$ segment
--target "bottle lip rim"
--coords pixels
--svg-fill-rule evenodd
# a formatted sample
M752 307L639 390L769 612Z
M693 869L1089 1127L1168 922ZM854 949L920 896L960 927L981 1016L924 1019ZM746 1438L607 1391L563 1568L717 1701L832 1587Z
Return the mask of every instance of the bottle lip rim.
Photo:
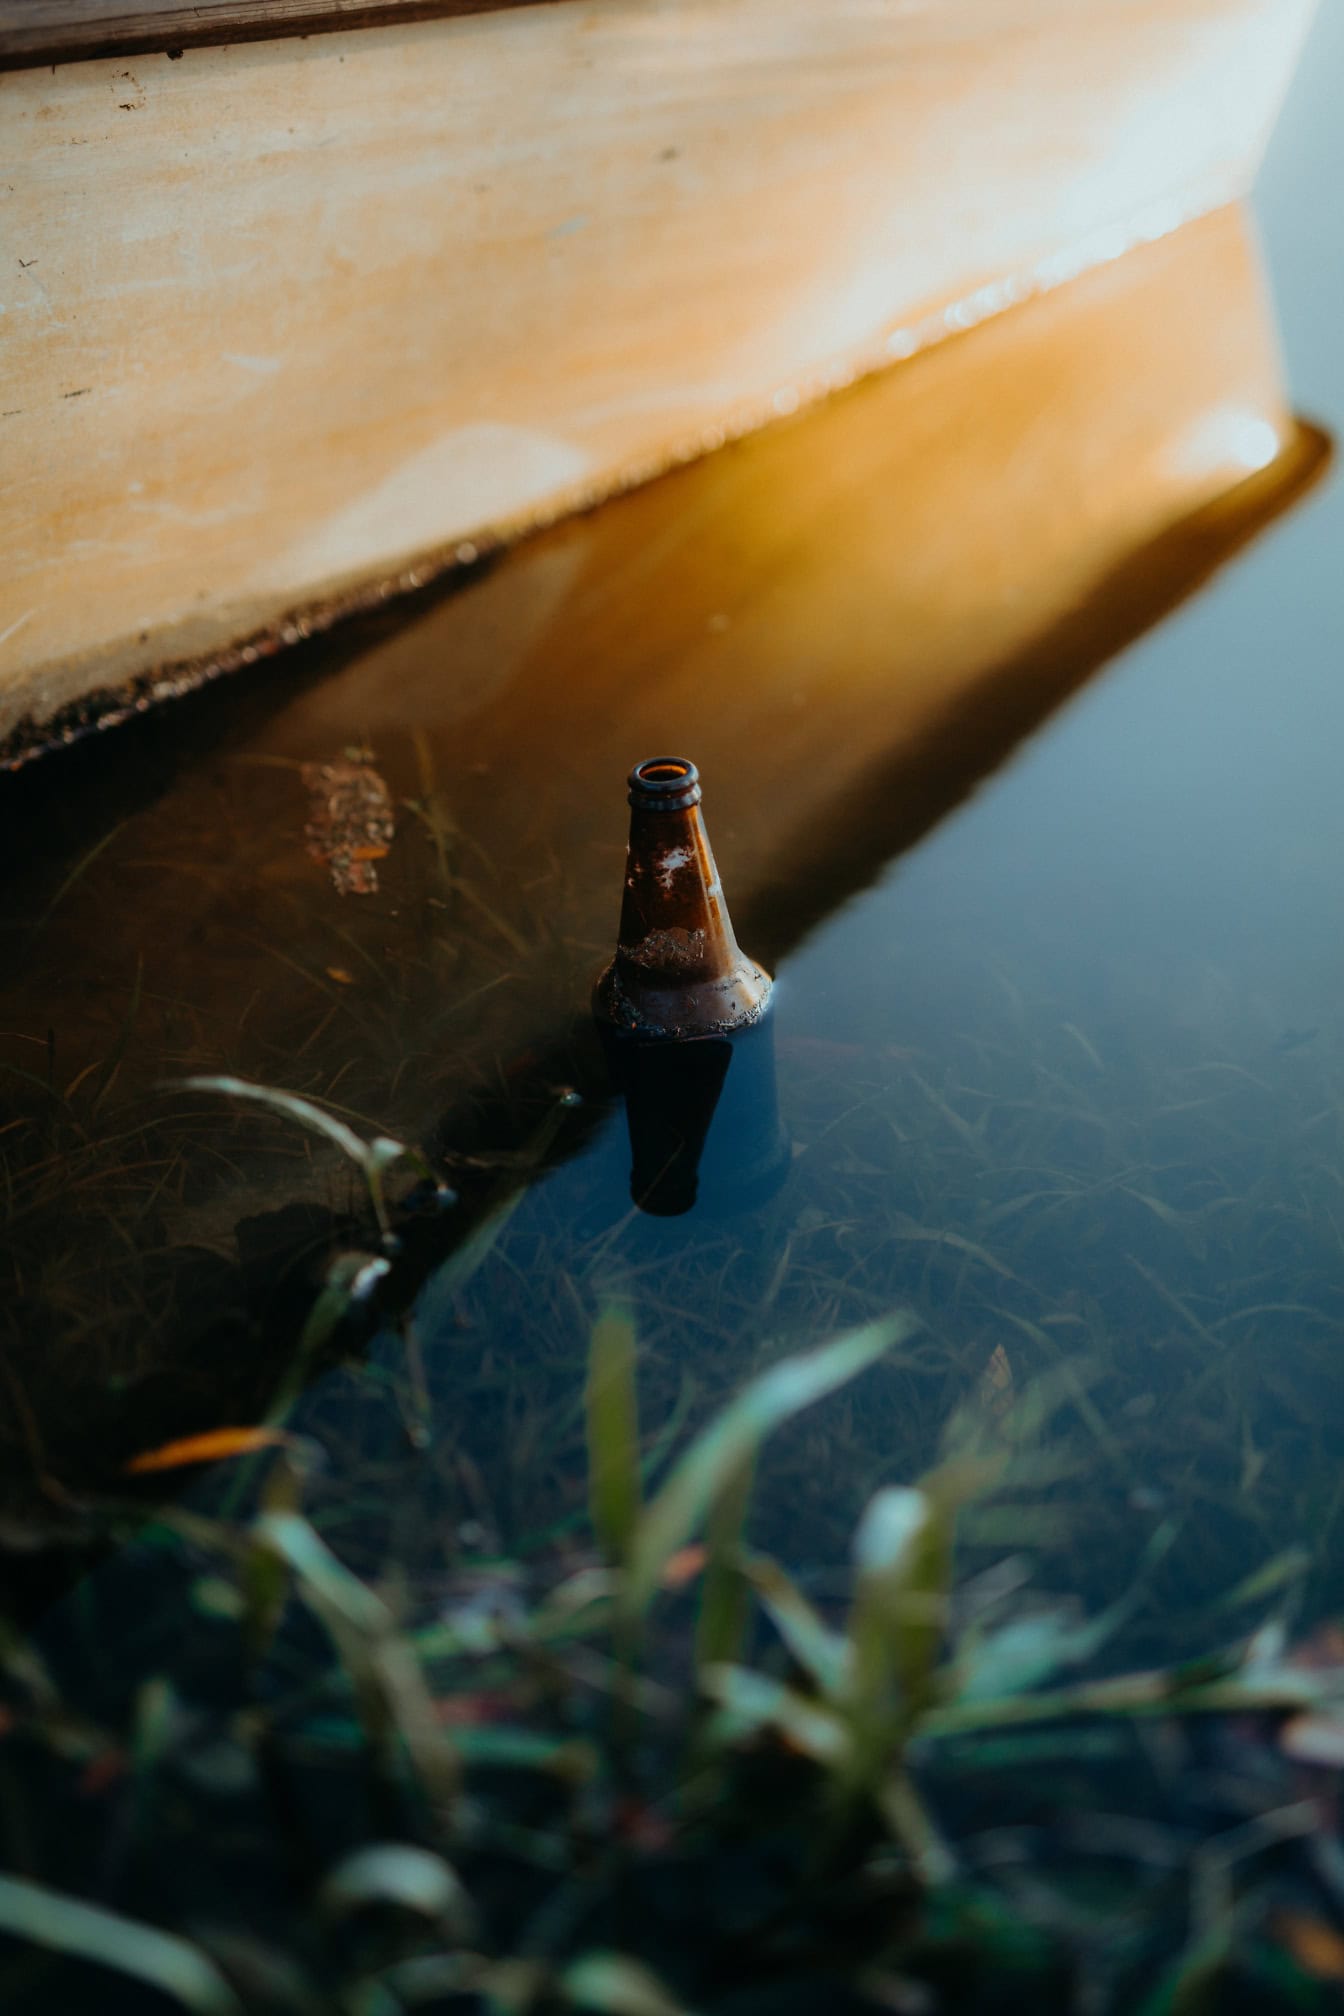
M688 809L700 802L702 795L697 768L688 758L677 756L661 756L643 760L632 769L627 780L630 806L645 810L670 812Z

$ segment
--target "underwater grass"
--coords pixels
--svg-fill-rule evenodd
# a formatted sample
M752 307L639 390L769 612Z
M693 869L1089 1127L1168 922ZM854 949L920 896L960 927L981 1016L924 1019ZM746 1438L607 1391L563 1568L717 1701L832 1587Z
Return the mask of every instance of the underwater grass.
M401 1364L402 1415L418 1435L455 1436L454 1413L479 1408L486 1447L507 1440L521 1459L489 1485L493 1523L515 1536L570 1512L579 1438L572 1377L595 1306L613 1289L638 1309L655 1416L674 1410L691 1375L700 1413L753 1366L773 1331L816 1336L907 1305L923 1322L880 1409L858 1418L842 1402L787 1438L791 1483L759 1501L757 1519L806 1528L814 1555L837 1563L865 1497L928 1467L945 1417L997 1365L1020 1387L1055 1361L1079 1366L1079 1388L1058 1419L1061 1475L1027 1502L971 1511L962 1545L1019 1545L1053 1559L1059 1585L1101 1604L1133 1571L1156 1525L1183 1516L1184 1533L1132 1627L1157 1654L1254 1561L1316 1536L1303 1613L1324 1614L1343 1594L1330 1545L1344 1501L1332 1453L1341 1427L1332 1358L1342 1322L1339 1061L1326 1036L1287 1051L1224 1031L1222 1043L1092 1024L1076 1005L1033 1000L1007 977L937 1043L786 1045L780 1075L798 1155L793 1185L752 1234L706 1232L671 1264L624 1232L585 1247L565 1191L554 1206L516 1185L423 1307L419 1391ZM271 1404L241 1309L234 1226L302 1196L331 1213L320 1261L339 1261L362 1205L359 1165L300 1142L262 1107L211 1118L194 1098L147 1109L143 1089L167 1075L280 1081L341 1126L353 1106L392 1113L390 1131L413 1132L388 1103L392 1078L414 1080L420 1112L497 1100L503 1073L494 1055L457 1067L463 1003L514 974L571 999L589 955L567 947L573 889L530 897L467 835L447 762L423 744L389 755L409 817L395 898L406 923L322 904L320 882L279 875L255 929L297 965L280 1048L276 1018L235 1044L126 957L123 992L108 994L98 1044L16 1049L12 1130L0 1132L10 1229L22 1290L3 1306L10 1470L73 1492L109 1479L92 1456L216 1427L221 1393L234 1420ZM82 862L52 921L83 929L137 867L120 847ZM526 958L451 884L464 863L527 950ZM488 1362L483 1374L451 1343L465 1322ZM172 1382L187 1402L176 1420L146 1404ZM201 1312L231 1296L237 1318L228 1337ZM306 1360L316 1370L338 1338L319 1324ZM342 1430L345 1456L360 1462L358 1435ZM173 871L207 871L189 848ZM436 1396L435 1356L452 1362ZM380 1129L357 1130L367 1155Z
M40 1704L12 1662L13 1715L40 1752L99 1786L59 1844L42 1810L53 1784L28 1747L12 1749L4 1861L53 1888L84 1855L72 1835L142 1780L135 1838L203 1852L173 1812L199 1810L201 1756L253 1784L232 1812L237 1862L218 1844L221 1893L301 1895L303 1931L262 1899L252 1946L207 1921L199 1938L248 2006L436 2006L435 1996L536 2007L577 1997L704 1999L663 1948L625 1949L624 1886L642 1901L699 1867L709 1888L750 1889L742 1865L803 1840L761 1944L761 1993L784 1994L780 1920L808 1897L811 1976L901 2008L920 1989L957 2008L1074 1994L1081 1968L1093 2008L1216 2006L1245 1974L1263 2003L1334 1992L1341 1899L1329 1816L1302 1821L1301 1775L1339 1758L1335 1696L1283 1647L1339 1608L1341 1242L1339 1060L1327 1041L1293 1052L1130 1044L1037 1002L918 1050L805 1045L780 1059L796 1178L759 1219L661 1249L638 1224L576 1231L573 1188L541 1183L549 1148L492 1138L494 1204L426 1282L411 1318L346 1356L346 1321L400 1216L390 1187L368 1207L362 1157L257 1102L185 1095L145 1108L147 1021L163 1003L130 973L94 1056L25 1058L0 1144L19 1292L5 1307L6 1453L38 1486L14 1536L132 1537L124 1589L44 1627L57 1676ZM368 1150L388 1057L431 1084L461 989L426 1017L423 995L461 965L447 934L371 999L324 975L330 957L376 988L376 937L343 927L289 948L312 1009L274 1073ZM766 1456L733 1454L660 1539L630 1600L631 1535L688 1453L792 1340L863 1328L897 1305L918 1321L864 1376L780 1424ZM323 1203L306 1315L273 1359L240 1320L203 1345L189 1318L235 1283L234 1224L302 1198ZM200 1483L209 1532L103 1505L134 1453L230 1422L283 1428L299 1479L281 1505L278 1459ZM479 1944L392 1894L306 1919L327 1875L390 1834L484 1898ZM1189 1754L1102 1908L1064 1881L1064 1815L1098 1827L1176 1727ZM1184 1871L1209 1781L1284 1816L1285 1835L1226 1830L1236 1893L1205 1879L1196 1912ZM454 881L461 842L437 811L425 829L426 890L519 970L528 962ZM956 1509L955 1579L927 1528L948 1437L994 1477ZM180 1928L200 1915L197 1898L157 1900L129 1848L79 1880ZM175 1693L147 1747L124 1697L171 1673ZM827 1887L836 1869L884 1915L881 1937L844 1919ZM331 1641L318 1564L335 1565L360 1626ZM202 1054L184 1034L172 1070L238 1080L238 1057ZM213 1273L192 1257L206 1191L219 1199ZM682 1937L719 1953L730 1940L709 1904ZM1098 1956L1097 1921L1124 1925L1125 1970ZM871 1620L862 1687L846 1676L859 1615ZM1215 1735L1232 1717L1256 1726L1245 1755ZM389 1913L402 1958L372 1955ZM1131 1926L1144 1853L1155 1889Z

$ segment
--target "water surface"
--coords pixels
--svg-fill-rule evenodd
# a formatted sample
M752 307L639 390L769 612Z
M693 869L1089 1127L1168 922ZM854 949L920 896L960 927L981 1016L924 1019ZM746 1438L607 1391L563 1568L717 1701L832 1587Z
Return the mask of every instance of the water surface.
M532 544L456 593L22 774L7 787L6 1165L12 1273L5 1310L5 1534L14 1602L79 1714L149 1735L158 1685L222 1715L239 1697L209 1574L139 1523L163 1492L232 1517L267 1487L265 1460L129 1478L131 1459L176 1437L259 1421L282 1397L305 1456L304 1508L325 1540L418 1626L457 1613L500 1552L546 1563L584 1555L582 1366L595 1313L615 1299L636 1318L646 1437L655 1458L779 1350L900 1307L920 1324L891 1362L781 1436L763 1470L752 1532L826 1596L868 1495L936 1464L951 1422L1037 1413L1006 1484L962 1519L963 1573L1008 1561L1034 1601L1064 1594L1091 1612L1130 1596L1107 1661L1181 1657L1225 1627L1219 1600L1270 1562L1304 1632L1344 1595L1338 1349L1344 1307L1340 890L1344 500L1309 430L1261 469L1181 460L1207 411L1273 409L1273 339L1241 218L1204 222L808 417ZM585 1021L588 983L610 949L619 897L626 767L663 745L695 757L740 938L778 971L775 1051L787 1178L755 1208L657 1219L630 1207L628 1141ZM1329 427L1344 413L1334 226L1313 195L1343 172L1321 60L1304 72L1258 206L1297 410ZM455 1193L399 1220L390 1320L294 1362L294 1340L325 1274L348 1253L383 1257L356 1172L323 1138L181 1079L222 1071L317 1099L361 1131L423 1143ZM11 1768L5 1856L21 1872L147 1910L150 1845L228 1794L203 1770L139 1839L72 1825L61 1771L26 1758ZM343 895L305 845L313 764L366 765L385 781L397 828L371 895ZM234 1910L269 1911L244 1822L210 1851ZM110 1498L129 1507L119 1550L89 1513ZM284 1682L303 1688L310 1646L286 1643Z

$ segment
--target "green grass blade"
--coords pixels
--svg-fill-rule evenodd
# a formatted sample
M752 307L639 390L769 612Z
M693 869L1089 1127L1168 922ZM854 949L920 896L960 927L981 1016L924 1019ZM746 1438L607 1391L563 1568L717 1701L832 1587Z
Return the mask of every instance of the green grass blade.
M198 1075L175 1082L180 1088L214 1093L256 1104L327 1139L360 1168L364 1168L369 1150L364 1140L342 1121L305 1098L230 1075Z
M337 1559L307 1520L295 1511L264 1512L256 1526L258 1540L267 1544L292 1567L309 1599L326 1615L331 1615L366 1637L375 1638L393 1629L390 1615L381 1600Z
M735 1663L740 1657L746 1635L750 1603L750 1586L742 1566L742 1549L745 1523L754 1481L754 1463L749 1458L729 1481L709 1509L707 1533L707 1556L696 1631L695 1650L697 1672L715 1663Z
M958 1649L956 1699L966 1704L999 1699L1036 1687L1067 1667L1084 1665L1095 1658L1131 1619L1144 1600L1149 1577L1171 1549L1180 1531L1177 1522L1167 1521L1158 1527L1147 1545L1132 1587L1093 1619L1079 1623L1062 1609L1011 1620L990 1632L972 1633Z
M127 1009L112 1047L100 1070L91 1109L96 1115L113 1083L130 1043L141 1005L143 982L143 953L137 957L135 977Z
M768 1557L755 1557L746 1564L746 1575L763 1608L787 1649L827 1700L835 1702L843 1695L848 1673L849 1649L847 1638L830 1628L780 1565Z
M829 1706L809 1699L783 1681L753 1669L725 1664L706 1667L700 1678L705 1698L718 1706L707 1732L710 1749L721 1749L752 1742L764 1731L773 1730L786 1738L794 1751L832 1770L840 1768L851 1752L850 1732L841 1717Z
M176 1087L214 1093L257 1104L328 1140L353 1162L362 1172L379 1226L385 1235L391 1229L386 1206L384 1177L396 1163L407 1162L423 1177L431 1174L421 1154L389 1136L379 1136L369 1143L329 1112L304 1097L229 1075L204 1075L176 1081Z
M257 1544L274 1550L294 1572L300 1594L326 1626L349 1677L367 1735L378 1752L398 1740L422 1784L440 1806L447 1809L455 1797L459 1781L458 1757L439 1725L421 1666L381 1599L338 1561L306 1519L294 1512L264 1513L256 1523Z
M674 1999L649 1970L637 1961L616 1953L596 1952L581 1957L567 1968L559 1984L569 2006L599 2016L690 2016L684 2005Z
M581 1103L575 1093L562 1093L518 1155L510 1159L507 1175L494 1194L487 1211L460 1244L423 1284L415 1307L416 1320L428 1334L434 1334L450 1320L455 1301L493 1253L536 1175L543 1167L550 1148L574 1106Z
M365 1300L391 1269L387 1259L360 1251L340 1253L327 1269L324 1283L307 1314L294 1357L292 1373L285 1383L283 1405L272 1404L267 1416L268 1422L281 1419L314 1362L327 1350L340 1325L352 1308Z
M415 1305L415 1319L426 1334L432 1335L451 1318L454 1302L490 1257L526 1193L525 1188L520 1187L511 1191L478 1222L459 1246L455 1248L423 1285Z
M76 1959L107 1967L167 1996L200 2016L244 2016L243 2008L224 1977L203 1953L181 1938L24 1879L0 1875L0 1931Z
M773 1430L872 1366L915 1329L913 1319L898 1315L872 1324L816 1349L778 1363L749 1383L694 1442L643 1512L633 1538L625 1594L626 1606L638 1616L648 1609L670 1557L693 1536L714 1503Z
M856 1587L849 1625L851 1707L861 1728L875 1735L895 1711L904 1720L918 1713L929 1697L944 1630L951 1575L951 1519L944 1507L925 1491L891 1486L878 1492L867 1506L855 1538Z
M377 1906L393 1906L444 1927L458 1941L471 1937L473 1916L467 1896L455 1871L439 1856L412 1843L374 1842L349 1854L326 1878L317 1897L317 1910L325 1919L338 1919Z
M929 1891L954 1883L958 1872L955 1856L943 1838L907 1772L900 1771L891 1775L878 1793L876 1802L892 1836L904 1849L914 1869Z
M1254 1571L1217 1600L1213 1607L1215 1612L1224 1612L1262 1601L1268 1596L1276 1594L1286 1586L1294 1590L1312 1569L1314 1557L1309 1549L1303 1546L1292 1546L1280 1553L1262 1567Z
M39 919L35 928L38 932L43 929L69 892L84 875L103 851L114 841L128 822L124 818L102 835L74 865L64 878Z
M625 1561L639 1516L641 1504L639 1421L635 1378L636 1344L634 1326L627 1314L609 1308L600 1314L591 1332L585 1400L586 1407L589 1505L593 1527L607 1560L614 1564Z

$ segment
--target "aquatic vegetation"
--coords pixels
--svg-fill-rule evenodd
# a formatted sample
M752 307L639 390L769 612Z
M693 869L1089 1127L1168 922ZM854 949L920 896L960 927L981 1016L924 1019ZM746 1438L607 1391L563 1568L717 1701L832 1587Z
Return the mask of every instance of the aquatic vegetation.
M728 2011L806 2007L965 2009L1176 2008L1252 1984L1263 2007L1305 2007L1336 1975L1329 1917L1344 1906L1344 1872L1329 1846L1328 1797L1296 1760L1344 1757L1344 1665L1290 1657L1281 1627L1282 1571L1232 1594L1262 1620L1197 1667L1068 1681L1119 1628L1116 1614L1082 1623L1054 1607L1024 1613L1014 1578L957 1575L954 1532L965 1507L994 1493L1037 1445L1055 1396L1028 1390L1006 1411L971 1401L947 1426L941 1463L917 1485L881 1487L860 1518L845 1588L813 1593L747 1537L748 1483L784 1425L881 1368L914 1334L910 1318L885 1319L767 1366L691 1439L660 1455L640 1434L638 1342L630 1319L612 1307L591 1327L583 1431L592 1535L555 1533L530 1561L464 1547L429 1605L389 1571L380 1590L351 1572L316 1529L321 1477L297 1440L272 1451L251 1502L233 1513L167 1506L30 1640L3 1647L3 1760L32 1791L13 1811L28 1843L20 1870L0 1880L6 2007L132 2008L146 1986L209 2016L295 2010ZM1189 1749L1203 1812L1122 1815L1061 1799L1054 1837L1007 1820L1031 1785L1132 1776L1145 1728ZM71 1814L94 1802L118 1851L53 1884L44 1873ZM107 1630L120 1634L116 1677L97 1709L66 1706L61 1675ZM1222 1745L1221 1772L1251 1802L1218 1834L1215 1813L1238 1795L1202 1779ZM187 1885L166 1873L190 1840ZM136 1612L135 1591L155 1594L153 1621Z
M129 823L33 893L26 1002L69 1006L8 1016L0 1146L12 1287L0 1308L0 1411L9 1625L0 1652L0 1992L13 2010L185 2006L336 2010L633 2009L1162 2010L1311 2007L1339 1991L1340 1564L1341 1049L1315 1004L1243 1002L1216 974L1193 1009L1151 976L1102 1002L976 943L947 982L938 935L896 922L866 1003L820 1004L784 970L778 1079L793 1168L778 1195L752 1213L657 1226L628 1209L629 1152L572 1024L609 935L588 897L613 864L557 862L543 823L509 841L471 815L471 753L421 736L379 746L400 829L377 897L346 904L304 857L297 755L219 787L183 846ZM83 993L70 989L100 913L158 917ZM209 915L208 951L179 949L170 885ZM212 824L238 839L238 865L211 857Z

